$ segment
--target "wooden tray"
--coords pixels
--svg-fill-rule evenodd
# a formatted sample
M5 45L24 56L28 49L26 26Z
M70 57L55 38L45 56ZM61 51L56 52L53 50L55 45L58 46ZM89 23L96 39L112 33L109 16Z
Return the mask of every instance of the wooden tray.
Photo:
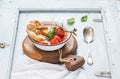
M44 51L37 48L36 48L28 37L26 37L23 42L22 45L23 50L26 55L33 59L38 60L43 62L54 63L60 63L59 60L59 55L58 50L54 51ZM63 53L63 57L65 57L69 55L75 54L75 52L77 48L77 42L74 36L73 35L67 43L66 43L64 47L62 47Z
M88 78L95 79L99 78L93 74L95 73L93 72L97 71L101 71L101 69L105 71L111 71L112 67L111 67L113 63L111 61L111 57L110 53L111 53L109 46L109 43L107 39L110 39L106 36L109 34L105 31L107 30L105 12L102 8L66 8L57 8L51 9L53 8L31 9L27 9L21 8L23 9L19 9L16 16L17 16L15 24L16 27L13 29L15 29L13 35L12 40L13 38L11 45L11 51L9 55L9 63L7 68L8 70L7 78L11 76L12 69L14 69L16 63L19 56L23 56L24 55L23 53L25 52L21 52L24 50L21 47L21 45L27 34L25 30L26 30L26 25L29 21L33 19L34 20L36 19L42 22L43 21L54 21L58 22L63 23L63 20L65 23L65 20L71 17L75 18L75 24L72 26L68 26L68 28L72 29L74 26L77 30L77 34L76 39L79 40L79 41L76 52L78 56L83 56L85 59L86 60L88 56L88 48L87 44L83 41L83 29L87 26L91 26L93 27L95 31L94 40L91 44L91 50L92 56L94 60L94 62L93 66L90 66L86 64L84 65L84 69L86 73ZM80 19L80 18L84 16L87 15L89 20L85 23L81 22ZM102 19L100 20L104 22L93 22L94 19ZM114 72L111 72L112 75L114 75ZM66 23L63 24L66 25ZM112 78L107 78L110 79ZM104 77L103 79L105 79ZM22 60L21 61L22 63ZM22 69L22 66L21 67Z

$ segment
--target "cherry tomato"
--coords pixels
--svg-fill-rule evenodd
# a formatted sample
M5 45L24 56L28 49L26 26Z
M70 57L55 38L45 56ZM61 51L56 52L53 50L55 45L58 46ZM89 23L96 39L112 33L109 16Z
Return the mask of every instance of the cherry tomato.
M55 40L53 39L51 39L50 42L51 44L55 44Z
M63 37L64 37L64 32L62 28L59 27L55 29L55 34L60 36Z
M54 40L54 43L57 44L60 42L58 40Z
M61 28L57 27L55 30L56 33L61 31Z
M51 44L57 44L61 42L63 40L59 37L61 36L55 35L50 41Z
M56 36L55 34L54 39L59 41L60 43L62 41L61 37L57 35Z
M54 39L51 39L50 42L51 44L55 44L59 43L59 41Z

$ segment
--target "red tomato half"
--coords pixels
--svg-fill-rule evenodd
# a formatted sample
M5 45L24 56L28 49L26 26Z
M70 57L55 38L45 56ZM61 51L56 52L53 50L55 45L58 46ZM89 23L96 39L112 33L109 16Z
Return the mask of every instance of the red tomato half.
M51 44L57 44L61 42L63 40L59 37L61 36L55 35L50 41Z
M64 32L62 28L59 27L55 29L55 34L61 36L59 37L64 37Z
M54 39L59 41L60 42L63 40L59 37L61 36L56 35L55 34Z
M55 44L55 40L53 39L51 39L50 42L51 44Z

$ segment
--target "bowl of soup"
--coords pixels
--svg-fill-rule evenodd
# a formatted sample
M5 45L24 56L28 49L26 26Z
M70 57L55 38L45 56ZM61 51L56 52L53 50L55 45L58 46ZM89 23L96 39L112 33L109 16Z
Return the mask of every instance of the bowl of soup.
M40 22L36 20L33 21L32 21L27 25L27 29L26 30L29 38L36 47L42 50L47 51L52 51L57 50L63 47L69 40L72 34L69 32L68 33L68 29L64 26L59 23L55 22Z

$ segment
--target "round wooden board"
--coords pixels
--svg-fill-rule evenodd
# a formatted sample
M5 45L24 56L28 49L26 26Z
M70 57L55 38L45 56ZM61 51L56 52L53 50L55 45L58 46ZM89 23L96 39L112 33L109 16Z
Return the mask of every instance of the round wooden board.
M26 55L31 58L37 60L44 62L53 63L60 63L59 60L59 55L58 50L54 51L45 51L41 50L34 46L30 39L28 37L27 35L22 44L22 46L23 50ZM77 52L75 52L77 48L77 42L74 36L72 36L69 41L65 44L65 46L61 48L63 51L63 57L65 57L69 55L75 54Z

